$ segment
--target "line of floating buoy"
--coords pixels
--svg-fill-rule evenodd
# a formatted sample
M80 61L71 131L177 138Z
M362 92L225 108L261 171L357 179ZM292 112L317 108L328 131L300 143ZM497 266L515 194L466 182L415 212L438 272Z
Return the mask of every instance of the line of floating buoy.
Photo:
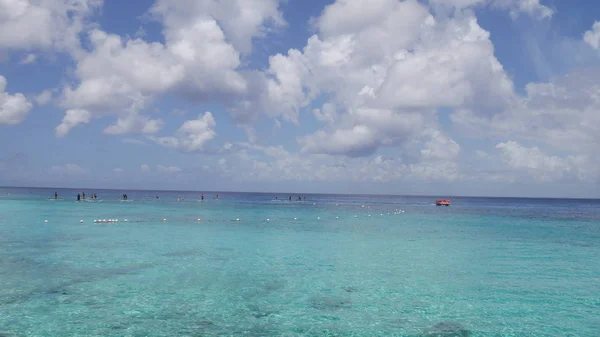
M199 222L205 221L208 222L224 222L228 221L237 222L244 221L239 218L232 219L228 220L224 219L225 220L204 220L201 218L197 218L196 221ZM163 219L149 220L139 220L129 221L128 219L124 219L123 222L166 222L168 218L161 218ZM97 219L92 221L94 223L117 223L121 221L118 219ZM397 215L405 213L404 210L397 209L393 214ZM177 222L190 222L195 220L189 220L182 219ZM272 221L269 217L262 221L268 222ZM286 219L273 219L273 221L285 220ZM321 220L321 216L317 216L316 219ZM79 222L84 224L85 220L80 220ZM380 213L380 216L384 216L386 213ZM372 214L367 214L367 217L372 217ZM353 215L353 218L358 218L358 215ZM340 216L335 216L335 219L340 219ZM294 216L293 220L298 220L298 218ZM44 220L45 223L48 223L48 220ZM391 215L392 213L387 213L387 215Z

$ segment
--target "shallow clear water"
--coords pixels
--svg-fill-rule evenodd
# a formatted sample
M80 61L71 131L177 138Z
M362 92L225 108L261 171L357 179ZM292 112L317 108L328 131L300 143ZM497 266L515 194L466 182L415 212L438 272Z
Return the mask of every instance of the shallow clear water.
M85 191L98 194L100 202L74 202L77 191L59 190L62 200L47 200L54 190L24 189L0 189L0 336L464 336L600 336L600 201L580 200L454 198L452 207L434 207L433 198L415 197L308 195L306 202L287 202L288 195L221 193L219 201L207 192L205 202L199 202L200 193L168 192L128 192L130 202L119 202L120 191ZM94 219L119 219L119 223L93 223Z

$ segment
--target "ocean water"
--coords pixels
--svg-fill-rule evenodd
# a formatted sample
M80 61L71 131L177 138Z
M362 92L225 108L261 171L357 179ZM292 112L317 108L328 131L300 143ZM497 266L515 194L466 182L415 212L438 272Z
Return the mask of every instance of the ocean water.
M0 336L459 336L600 336L600 201L484 198L453 198L451 207L436 207L432 197L306 195L306 201L287 201L289 195L222 193L217 201L214 193L205 193L206 201L200 202L200 192L85 191L98 194L98 202L75 202L76 190L58 190L61 200L47 200L55 190L2 188L0 192ZM99 219L120 219L113 223L93 223ZM123 192L128 194L130 202L118 201Z

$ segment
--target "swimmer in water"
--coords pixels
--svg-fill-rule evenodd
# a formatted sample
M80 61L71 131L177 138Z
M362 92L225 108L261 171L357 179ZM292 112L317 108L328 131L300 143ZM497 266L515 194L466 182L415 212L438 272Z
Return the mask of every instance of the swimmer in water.
M204 195L202 192L201 196L201 200L204 201Z

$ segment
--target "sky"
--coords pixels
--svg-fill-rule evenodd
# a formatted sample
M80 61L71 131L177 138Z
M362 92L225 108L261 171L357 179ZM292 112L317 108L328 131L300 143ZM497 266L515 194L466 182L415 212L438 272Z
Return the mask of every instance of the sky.
M600 2L588 0L228 0L0 0L0 145L0 186L15 186L287 192L544 197L600 197Z

